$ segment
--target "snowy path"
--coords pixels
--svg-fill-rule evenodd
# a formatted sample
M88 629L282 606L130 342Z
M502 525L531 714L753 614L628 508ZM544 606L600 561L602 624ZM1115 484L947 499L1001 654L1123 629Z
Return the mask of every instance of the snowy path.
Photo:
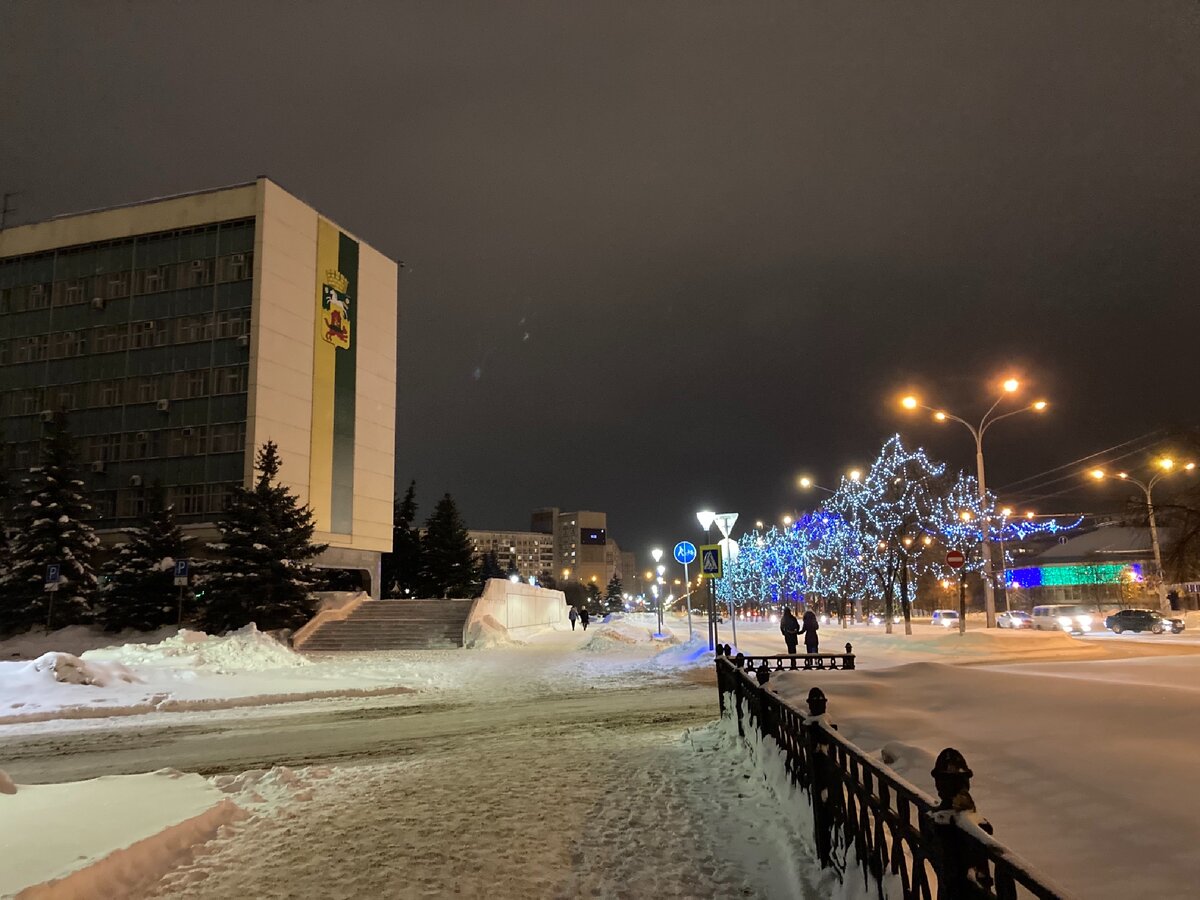
M700 730L681 742L679 728L640 703L641 713L577 723L515 724L484 739L432 745L402 761L299 774L297 791L211 844L196 862L169 875L151 896L187 898L325 898L465 896L476 897L804 897L794 863L799 842L774 830L764 835L757 821L781 816L773 800L733 755L716 752L714 730Z

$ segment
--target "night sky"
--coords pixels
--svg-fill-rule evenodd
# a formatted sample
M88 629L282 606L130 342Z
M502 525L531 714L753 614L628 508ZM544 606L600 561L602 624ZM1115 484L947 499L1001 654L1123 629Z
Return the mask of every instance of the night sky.
M471 528L525 528L533 506L607 510L611 534L628 550L698 536L693 512L706 505L770 520L815 501L793 487L800 472L832 485L845 467L868 464L893 430L959 467L974 463L968 433L902 415L895 401L907 387L964 415L980 415L1000 378L1015 372L1054 404L1045 418L1017 417L988 436L989 482L998 487L1165 426L1196 423L1200 282L1200 7L1193 1L1124 0L907 3L265 3L4 3L0 15L0 191L17 191L12 222L269 176L389 256L401 260L397 478L416 477L422 518L445 490L455 495ZM1093 509L1119 500L1101 491Z

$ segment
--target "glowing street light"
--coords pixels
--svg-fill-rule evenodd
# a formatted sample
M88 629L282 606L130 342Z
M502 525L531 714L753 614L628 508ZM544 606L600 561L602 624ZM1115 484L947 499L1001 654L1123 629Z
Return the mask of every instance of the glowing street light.
M991 549L990 525L987 514L987 498L983 446L983 437L987 430L997 422L1024 412L1044 412L1048 406L1047 401L1040 399L1022 407L998 414L996 410L1008 395L1016 393L1021 387L1020 381L1012 376L1001 383L1002 392L976 425L954 414L923 404L914 394L901 398L900 405L907 410L923 409L931 413L937 422L952 420L967 428L975 441L978 484L981 506L985 512L982 533L985 599L987 627L996 627L995 586L993 580L993 565Z
M1165 613L1171 611L1167 593L1154 507L1152 497L1152 490L1159 481L1176 470L1176 461L1170 457L1161 457L1154 464L1158 470L1148 480L1143 481L1133 477L1124 472L1119 472L1114 475L1117 479L1135 484L1143 490L1147 509L1153 552L1158 578L1157 588L1161 610ZM1103 469L1097 468L1090 471L1089 475L1097 481L1103 481L1108 475ZM1183 471L1192 472L1195 468L1195 462L1190 462L1182 466Z

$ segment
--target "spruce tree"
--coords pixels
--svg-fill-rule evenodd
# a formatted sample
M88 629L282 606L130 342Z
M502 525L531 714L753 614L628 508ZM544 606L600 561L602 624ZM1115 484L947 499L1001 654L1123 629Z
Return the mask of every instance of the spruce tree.
M381 565L382 596L397 597L414 596L418 592L421 568L421 544L419 532L415 524L417 508L415 500L415 481L411 481L403 498L394 499L392 552L383 554Z
M506 574L505 570L501 568L496 551L487 551L483 555L480 561L479 570L479 580L484 583L488 580L494 578L505 578Z
M187 545L190 541L175 520L173 506L165 505L162 488L157 486L151 495L150 508L140 525L127 530L128 540L116 547L116 555L103 567L104 580L100 590L97 617L109 631L127 628L150 630L176 623L179 616L179 588L174 585L173 561L187 556Z
M314 574L305 562L322 552L326 545L312 543L314 524L310 507L300 504L287 487L276 483L281 464L276 444L270 440L258 450L255 467L259 475L252 489L237 488L219 523L223 541L208 546L219 554L204 577L200 621L212 633L235 629L254 621L261 630L298 627L310 618L315 608L309 593Z
M99 542L92 528L84 520L92 510L83 493L84 484L77 476L77 457L73 440L61 412L45 425L41 441L40 465L33 467L21 481L11 520L15 530L8 549L9 564L0 581L0 633L21 630L49 621L53 627L89 621L97 583L91 564L92 555ZM53 563L60 566L59 589L53 593L44 590L47 567Z
M619 612L623 611L622 582L615 573L608 582L605 597L605 604L608 612Z
M421 580L422 596L466 598L475 596L479 589L478 574L473 563L473 555L468 532L449 493L443 496L426 522L426 529L421 541L422 575Z

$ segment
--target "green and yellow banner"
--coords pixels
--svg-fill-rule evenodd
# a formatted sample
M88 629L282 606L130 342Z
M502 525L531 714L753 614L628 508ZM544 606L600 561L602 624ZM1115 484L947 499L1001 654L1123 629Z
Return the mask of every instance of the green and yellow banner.
M353 517L356 362L353 319L357 293L359 245L330 222L318 217L316 295L310 485L310 503L319 531L348 535L352 533Z

